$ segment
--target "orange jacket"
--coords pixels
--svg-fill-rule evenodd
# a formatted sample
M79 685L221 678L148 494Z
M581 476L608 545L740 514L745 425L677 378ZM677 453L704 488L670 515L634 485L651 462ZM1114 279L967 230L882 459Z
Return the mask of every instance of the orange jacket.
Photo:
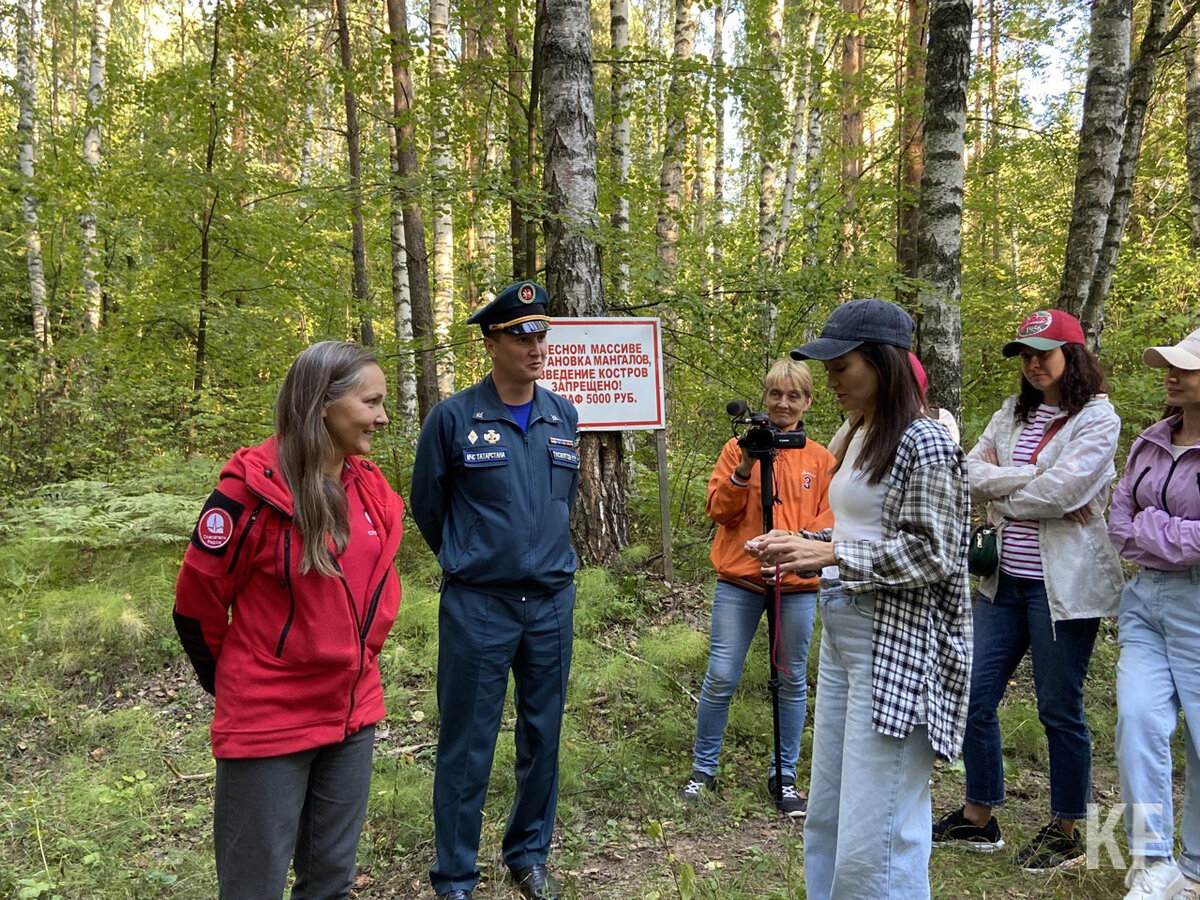
M742 458L736 439L730 439L723 448L709 481L706 514L719 526L711 549L710 558L719 578L753 590L765 590L758 561L743 550L745 542L763 533L761 497L761 462L755 463L747 486L737 486L730 477ZM775 456L773 473L775 493L780 502L773 506L773 526L778 529L814 531L832 527L833 519L828 500L828 490L836 460L824 446L809 439L804 449L783 449ZM794 573L784 573L783 591L817 590L817 578L802 579Z

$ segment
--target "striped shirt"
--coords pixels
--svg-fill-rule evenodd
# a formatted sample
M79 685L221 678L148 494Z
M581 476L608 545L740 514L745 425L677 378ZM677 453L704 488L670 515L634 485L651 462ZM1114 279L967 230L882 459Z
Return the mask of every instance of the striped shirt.
M1045 580L1039 548L1039 522L1035 519L1015 519L1005 523L1001 544L1000 567L1005 574L1028 579ZM1047 424L1060 412L1059 408L1041 404L1031 415L1019 434L1012 453L1012 465L1019 466L1030 464L1034 452L1043 438Z

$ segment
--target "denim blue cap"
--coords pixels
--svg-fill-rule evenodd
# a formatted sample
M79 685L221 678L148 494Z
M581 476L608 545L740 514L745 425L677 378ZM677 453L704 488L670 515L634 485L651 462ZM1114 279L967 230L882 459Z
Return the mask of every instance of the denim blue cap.
M798 360L830 360L856 349L865 342L889 344L906 350L910 349L915 323L909 314L893 303L875 298L863 298L840 304L831 313L817 339L791 351L791 358Z

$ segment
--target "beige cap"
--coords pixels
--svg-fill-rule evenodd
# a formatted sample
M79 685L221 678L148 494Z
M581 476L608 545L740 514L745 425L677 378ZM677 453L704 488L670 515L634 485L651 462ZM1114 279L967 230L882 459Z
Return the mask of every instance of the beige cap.
M1143 354L1143 362L1148 366L1160 368L1174 367L1186 370L1193 370L1200 369L1200 329L1197 329L1175 345L1148 348Z

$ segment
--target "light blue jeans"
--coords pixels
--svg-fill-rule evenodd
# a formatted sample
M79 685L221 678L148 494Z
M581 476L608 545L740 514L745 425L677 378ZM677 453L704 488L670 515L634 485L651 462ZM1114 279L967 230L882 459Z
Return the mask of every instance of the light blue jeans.
M1182 852L1178 866L1189 877L1200 881L1200 761L1196 755L1200 740L1200 565L1181 572L1167 572L1144 568L1124 587L1118 620L1120 654L1117 676L1118 719L1116 745L1130 850L1138 856L1171 858L1174 850L1173 825L1171 740L1181 708L1185 718L1186 773L1182 822ZM1144 829L1135 829L1139 819L1144 820ZM1133 804L1139 805L1137 818Z
M809 808L804 830L806 895L809 900L876 900L880 898L929 899L928 865L931 846L931 801L929 783L935 757L925 725L918 725L907 738L897 739L879 734L872 726L872 623L874 595L845 595L836 583L821 582L822 633L815 713Z
M718 579L715 589L711 623L709 664L702 686L698 707L693 769L709 775L716 775L731 698L740 681L747 652L766 607L763 593L752 591ZM816 612L816 593L783 594L779 619L780 679L779 699L782 769L784 776L795 777L801 737L806 714L806 665ZM768 774L774 775L774 748Z

